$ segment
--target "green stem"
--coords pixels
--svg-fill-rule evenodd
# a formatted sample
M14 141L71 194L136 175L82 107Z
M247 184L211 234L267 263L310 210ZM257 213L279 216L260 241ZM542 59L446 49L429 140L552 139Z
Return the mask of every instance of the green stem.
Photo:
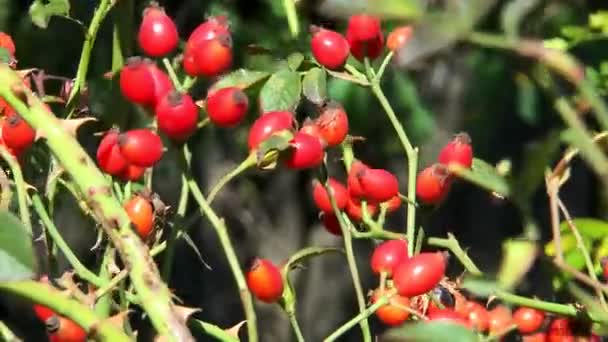
M85 305L66 297L63 293L47 284L35 281L14 281L12 282L0 282L0 289L6 292L11 293L48 307L59 314L68 317L88 332L93 332L100 340L117 342L122 341L132 341L119 328L109 321L100 318L89 308Z
M121 203L113 196L111 186L88 154L72 135L62 127L61 123L28 88L23 87L21 77L7 65L0 65L0 96L24 118L30 125L44 136L47 146L70 175L82 194L86 194L87 202L92 212L120 254L122 260L128 265L130 276L142 305L158 333L169 341L192 341L193 337L173 305L171 294L166 285L161 280L156 266L148 253L148 248L131 228L131 222ZM23 92L28 105L23 102L12 91Z
M31 237L32 233L32 227L28 203L27 202L27 193L26 184L24 180L22 171L18 159L10 153L4 145L0 145L0 155L7 163L13 176L18 199L20 218L27 232Z
M457 239L450 233L448 233L448 239L431 237L427 241L428 244L434 246L449 249L459 260L468 272L476 276L481 276L482 272L468 256L466 252L462 249Z
M290 31L292 38L298 37L299 31L299 23L294 0L283 0L283 5L286 15Z
M366 306L365 297L362 289L353 248L350 228L346 223L343 216L342 216L330 189L327 183L325 185L326 190L329 195L330 201L335 215L338 220L342 233L345 249L347 261L353 284L355 291L358 306L360 312L364 312ZM359 322L362 332L364 342L371 342L371 335L368 320L367 322L367 316L362 319Z
M187 169L183 170L190 190L201 211L202 215L208 218L219 239L238 287L247 322L248 337L250 342L257 342L258 338L256 316L251 294L248 288L235 251L227 231L225 223L213 210L208 202L203 195L196 181L193 179L188 167ZM186 145L184 148L184 157L186 161L186 165L189 165L190 156Z
M222 190L224 186L243 172L250 168L256 165L256 158L255 153L251 153L248 157L235 168L221 178L213 187L210 191L207 197L207 202L212 203L218 193Z
M392 52L391 50L385 57L380 67L379 68L377 73L375 77L375 81L379 83L381 80L386 68L388 64L392 58L394 54L393 50Z
M163 279L168 283L171 278L171 274L176 242L180 230L178 227L181 225L175 224L171 228L166 244L166 253L163 262L163 266L161 274ZM177 220L181 221L185 215L188 203L189 195L188 181L186 177L182 175L182 184L177 212L176 214Z
M162 61L173 84L175 88L179 91L183 91L181 83L179 80L178 76L176 75L175 71L168 58L163 58Z
M372 92L377 98L387 115L406 153L408 168L408 174L407 197L412 200L415 199L418 151L412 145L389 102L380 86L380 79L373 76L371 66L367 62L366 69ZM408 201L406 205L407 211L406 230L407 240L411 242L415 240L415 226L416 204ZM408 243L408 252L413 256L414 248L414 243Z
M190 325L191 326L203 331L207 335L213 337L219 341L228 342L239 342L240 340L227 332L227 331L215 325L196 319L192 319Z
M18 338L17 337L3 321L0 321L0 340L8 342L19 342L22 340Z
M102 262L100 268L99 276L103 281L106 285L110 283L111 279L111 274L108 266L115 262L115 249L109 244L107 244ZM94 309L96 313L102 317L108 317L111 311L113 300L112 295L102 295L97 297ZM100 289L96 288L96 293Z
M68 107L72 105L73 101L80 92L85 83L89 67L91 54L97 35L97 34L102 22L116 1L106 0L101 0L97 9L96 9L86 34L82 49L80 60L74 84L68 98L67 105Z
M97 287L100 287L104 285L103 280L81 263L78 257L71 249L58 230L54 223L49 216L38 193L34 193L31 197L32 205L50 236L55 244L64 255L78 276Z
M335 341L354 326L361 321L365 320L381 307L389 302L389 297L385 295L379 298L375 303L368 307L350 320L341 326L322 341L326 342L330 342Z
M291 326L292 326L295 335L298 342L304 342L305 340L301 331L295 312L293 312L288 314Z
M124 64L126 56L131 56L133 48L132 47L134 27L134 0L119 0L116 5L113 32L112 68L112 72L118 72Z

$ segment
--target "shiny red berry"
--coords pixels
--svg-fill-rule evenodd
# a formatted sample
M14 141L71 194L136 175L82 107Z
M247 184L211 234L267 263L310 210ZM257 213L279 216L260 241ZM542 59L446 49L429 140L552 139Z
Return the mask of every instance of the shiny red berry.
M421 202L428 204L436 204L442 201L446 196L449 191L451 184L451 178L447 169L441 164L435 164L423 170L418 174L416 182L416 195Z
M197 129L198 115L198 108L195 104L190 95L180 93L175 91L166 94L161 100L156 107L156 116L159 130L174 141L182 142L188 139Z
M127 161L121 153L118 144L118 139L119 133L115 130L111 130L103 137L97 149L96 158L101 169L105 172L111 175L118 175L127 167L128 163Z
M402 201L399 195L395 195L390 199L389 200L384 202L384 205L386 205L387 211L387 213L390 213L395 211L401 206L402 202Z
M173 84L168 75L162 70L153 64L149 66L149 71L152 78L154 93L153 97L148 104L150 107L155 108L158 103L167 94L174 90Z
M154 227L154 209L152 203L145 197L139 195L131 198L124 206L125 209L138 234L142 239L146 239L152 231Z
M488 310L482 305L476 302L472 301L468 301L466 304L467 317L473 329L479 332L486 332L489 327L489 322L490 316Z
M536 333L522 336L522 342L545 342L549 341L548 338L547 334L544 332L540 332Z
M309 118L307 118L302 124L302 126L299 131L300 132L313 136L319 139L319 140L324 147L328 146L322 135L319 127L314 121Z
M355 160L352 164L350 169L348 173L347 182L348 191L350 196L354 198L359 198L363 197L365 193L360 183L358 175L363 171L370 168L361 161Z
M293 113L286 111L277 111L275 112L268 112L259 117L250 128L248 138L248 146L250 150L256 149L258 145L275 133L282 130L289 130L293 129L294 121L294 117Z
M194 52L194 60L198 74L197 76L215 77L225 72L231 67L233 55L232 50L232 40L230 35L224 34L214 39L202 41L192 48Z
M144 174L146 169L145 168L133 165L128 165L121 173L117 175L118 177L124 181L136 181L140 179Z
M409 41L413 34L413 29L411 25L402 26L398 27L391 31L387 37L386 46L389 50L393 51L397 51L402 47Z
M370 168L360 171L357 176L365 197L369 200L376 202L383 202L389 200L398 194L399 186L397 178L394 174L384 169L375 169Z
M506 306L500 305L493 309L488 312L489 316L488 325L490 334L497 334L502 332L510 326L513 322L511 311Z
M513 314L513 319L518 328L518 331L523 334L529 334L535 332L540 329L543 323L545 318L545 314L541 311L536 309L524 307L519 307Z
M352 220L356 221L360 221L363 216L363 210L361 201L357 198L352 198L354 197L350 196L346 208L346 213ZM367 211L370 217L375 215L377 211L378 207L376 204L367 202L366 205Z
M429 321L442 322L447 322L457 324L468 328L472 328L470 322L462 315L458 313L452 309L441 309L439 310L434 310L427 315Z
M161 159L163 152L163 145L159 135L148 129L134 129L120 134L118 138L118 143L121 153L130 164L141 167L150 167L157 163Z
M179 41L179 36L176 25L170 17L166 15L165 11L157 5L153 4L144 10L143 18L138 33L138 41L139 45L146 55L154 57L161 57L167 55L176 48Z
M206 108L208 116L211 122L221 127L233 127L239 124L244 118L247 112L249 103L248 97L240 88L234 87L227 87L209 93L206 102Z
M320 142L316 137L303 133L297 131L290 143L291 147L289 156L285 161L286 166L293 169L304 169L317 167L322 163L324 156L323 147Z
M472 167L473 153L470 136L466 133L460 133L455 136L453 140L443 147L439 154L438 159L439 162L447 166L451 164L457 164L463 167L468 168Z
M33 307L34 312L37 317L40 321L44 323L51 317L55 315L55 312L49 308L43 305L39 304L34 304Z
M443 253L439 252L433 253L421 253L412 257L397 265L393 272L393 278L394 284L400 295L411 297L423 294L432 290L440 281L444 276L446 268L446 259Z
M9 149L20 150L26 149L34 143L36 135L36 132L22 117L15 113L7 116L3 124L1 133L3 142Z
M337 236L341 236L342 235L342 231L337 217L336 217L334 213L325 212L321 212L323 213L320 213L322 222L326 230L330 233Z
M376 274L384 273L388 276L392 276L394 268L409 258L408 253L408 244L406 240L388 240L376 246L371 257L371 265L372 271Z
M313 180L313 192L312 194L314 202L319 210L329 213L333 212L329 196L324 185L317 180ZM347 204L348 200L348 193L346 187L340 182L335 179L330 177L328 180L328 185L338 208L341 210L345 208Z
M134 103L145 105L147 105L154 102L155 94L155 90L153 77L150 73L150 68L154 65L151 60L138 57L132 57L127 60L126 65L121 69L119 81L121 92L126 99Z
M572 326L570 320L566 318L556 318L550 323L549 328L547 332L547 342L575 342L574 338Z
M349 128L348 117L342 105L336 102L331 102L325 106L319 116L315 121L321 135L329 147L340 145L347 136Z
M277 266L267 259L256 258L246 274L246 279L249 289L256 298L267 303L272 303L277 301L282 295L284 286L281 274Z
M186 43L186 50L190 49L195 46L202 41L214 39L220 35L230 34L228 22L226 16L212 16L195 28L195 29L190 35Z
M311 50L314 57L319 64L329 69L334 70L342 68L346 61L350 53L350 47L345 37L339 33L331 30L313 27L313 34L311 42Z
M49 337L50 342L85 342L87 339L87 333L83 328L73 321L67 318L61 316L57 316L58 318L57 323L52 326L47 326L47 330Z
M374 16L365 14L358 15L354 15L350 17L346 33L346 38L350 46L350 51L353 56L361 62L367 56L371 61L381 55L383 49L384 37L381 28L380 19Z
M410 303L410 299L406 297L395 294L389 299L389 303L378 308L375 313L379 320L386 325L391 326L396 326L406 321L409 316L409 312L408 310ZM372 294L371 299L372 304L377 302L385 292L380 289L376 289Z
M196 77L201 75L201 73L196 62L195 57L195 49L191 48L190 49L186 48L183 54L183 57L182 66L185 73L190 76Z

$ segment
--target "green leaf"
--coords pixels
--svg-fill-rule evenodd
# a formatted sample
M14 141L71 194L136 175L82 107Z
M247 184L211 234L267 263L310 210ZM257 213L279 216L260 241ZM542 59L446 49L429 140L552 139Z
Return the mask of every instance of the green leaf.
M482 278L472 276L468 276L463 279L462 288L467 290L473 294L482 298L486 298L491 296L500 286L494 281Z
M274 73L263 86L260 92L260 107L262 112L279 111L294 111L300 101L301 91L301 83L299 74L291 70L283 69Z
M576 218L572 220L572 224L575 226L582 236L590 239L595 240L601 239L608 236L608 222L601 220L593 218ZM560 231L570 231L569 225L567 221L560 222Z
M30 279L35 275L36 264L31 240L31 236L25 229L20 221L14 215L7 211L0 211L0 281L10 281Z
M418 322L405 324L398 328L391 329L386 332L380 340L383 342L443 342L447 341L470 342L478 342L480 339L477 334L461 325L449 322Z
M0 63L7 64L12 62L13 60L13 58L10 53L6 48L0 47Z
M213 84L209 89L209 91L212 91L227 87L237 87L244 90L269 77L270 73L263 71L259 71L243 69L238 69L224 76Z
M514 240L508 240L503 243L503 254L500 268L497 277L498 282L503 289L510 290L516 287L525 276L534 263L538 254L538 247L537 242L525 240Z
M491 165L480 159L474 158L472 168L468 169L458 165L450 165L449 170L458 176L470 182L488 190L496 193L504 197L509 197L510 193L510 188L506 179L498 174L495 168Z
M532 11L533 11L540 1L538 0L511 0L505 7L502 13L501 18L501 22L503 29L507 35L511 38L517 38L519 35L519 28L520 24L525 17Z
M300 53L296 52L291 54L287 57L287 64L289 68L293 71L296 71L301 65L304 60L304 56Z
M70 5L69 0L49 0L45 1L41 0L35 0L31 5L29 9L29 14L33 23L37 26L44 29L47 28L49 21L52 16L60 16L69 17Z
M328 15L346 18L354 14L363 12L376 15L384 19L413 19L417 18L422 14L423 8L420 0L325 0L321 6L321 11Z
M517 86L517 102L518 114L523 121L530 125L534 125L538 122L540 113L538 105L539 99L538 91L534 83L524 74L518 74L515 78Z
M259 167L266 170L275 168L278 158L278 152L287 150L291 146L290 142L293 138L293 133L288 130L282 130L275 133L259 144L256 150L256 162Z
M327 99L327 86L326 73L323 69L319 68L311 68L306 74L303 79L303 93L305 97L313 103L320 105L324 103Z

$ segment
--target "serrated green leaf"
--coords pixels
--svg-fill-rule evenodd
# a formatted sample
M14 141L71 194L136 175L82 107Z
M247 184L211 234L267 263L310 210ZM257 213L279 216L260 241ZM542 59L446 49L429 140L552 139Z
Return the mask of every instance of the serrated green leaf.
M29 10L29 14L33 23L37 26L44 29L47 28L49 22L52 16L60 16L69 17L70 7L69 0L49 0L45 1L41 0L35 0L30 6Z
M36 264L32 244L31 235L25 229L21 221L8 211L0 211L0 281L10 281L30 279L35 275Z
M287 64L289 68L293 71L296 71L301 65L304 60L304 56L300 53L296 52L291 54L287 57Z
M382 342L443 342L447 341L470 342L476 342L481 341L478 335L474 332L459 324L448 322L418 322L405 324L398 328L394 328L387 331L380 340Z
M212 91L227 87L237 87L244 90L269 77L270 73L263 71L259 71L243 69L238 69L224 76L213 84L209 89L209 91Z
M303 79L303 93L305 97L313 103L320 105L324 103L327 99L327 86L326 73L323 69L319 68L311 68L306 74Z
M503 243L503 253L501 263L497 277L498 282L502 289L511 290L516 287L525 276L534 263L538 254L538 247L537 242L525 240L508 240Z
M294 111L300 101L301 91L301 81L298 73L288 69L282 69L271 75L260 91L260 107L262 112L281 111Z
M472 168L468 169L458 165L450 165L449 168L451 172L464 179L485 189L496 193L504 197L510 197L510 188L506 178L499 175L493 166L478 158L474 158Z

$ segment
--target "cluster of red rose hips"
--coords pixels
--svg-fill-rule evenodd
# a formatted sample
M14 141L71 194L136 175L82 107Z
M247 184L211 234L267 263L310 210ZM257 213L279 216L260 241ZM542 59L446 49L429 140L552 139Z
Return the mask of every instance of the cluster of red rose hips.
M416 194L418 199L425 204L438 204L445 198L448 193L454 178L452 173L448 171L449 164L455 164L465 168L471 168L473 160L473 152L471 144L471 139L467 133L458 133L453 140L443 147L438 156L438 162L424 169L418 174L416 182Z

